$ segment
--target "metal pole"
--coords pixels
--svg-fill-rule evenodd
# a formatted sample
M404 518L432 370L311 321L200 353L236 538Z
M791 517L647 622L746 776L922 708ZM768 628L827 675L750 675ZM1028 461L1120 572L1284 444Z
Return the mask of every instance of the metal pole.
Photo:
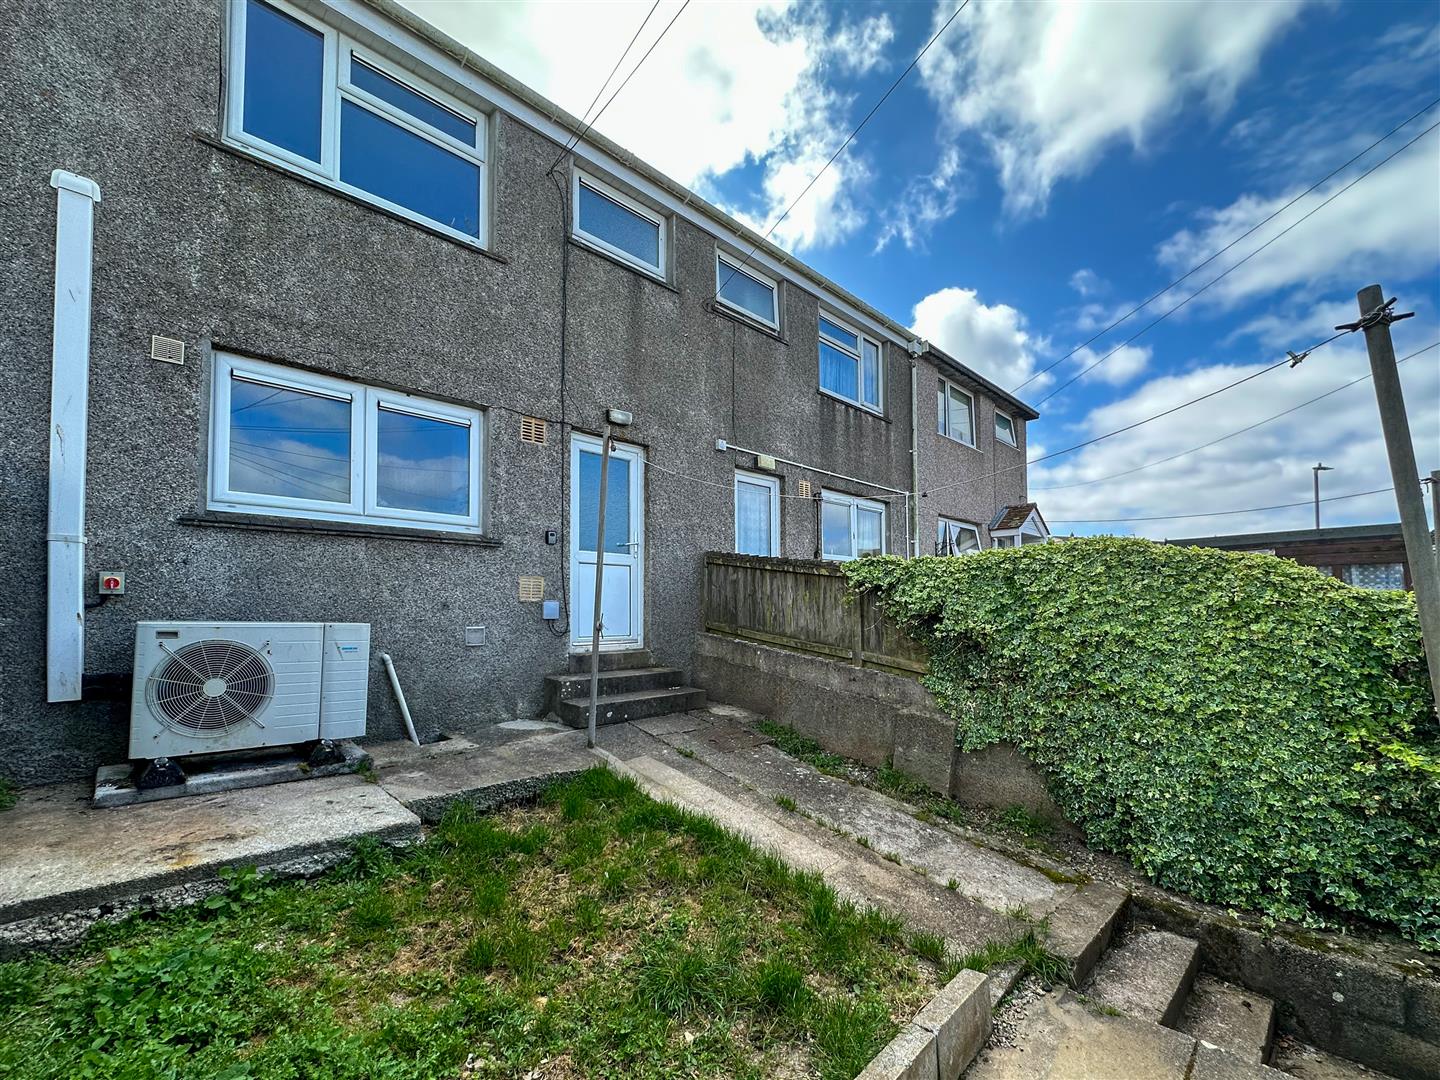
M611 440L611 425L607 419L602 440L597 522L596 561L591 656L589 706L587 736L587 747L596 747L597 708L600 646L603 622L602 608L608 466Z
M1440 704L1440 570L1431 549L1430 535L1388 319L1379 319L1365 326L1365 336L1406 551L1410 567L1434 701ZM1357 298L1362 319L1386 304L1382 287L1373 284L1359 291Z
M1430 475L1429 482L1432 505L1431 525L1432 529L1431 536L1435 552L1437 567L1437 572L1440 572L1440 470L1433 470Z
M1325 466L1318 462L1312 469L1314 484L1314 518L1316 532L1321 528L1320 505L1320 487L1319 476L1322 471L1332 471L1332 467Z

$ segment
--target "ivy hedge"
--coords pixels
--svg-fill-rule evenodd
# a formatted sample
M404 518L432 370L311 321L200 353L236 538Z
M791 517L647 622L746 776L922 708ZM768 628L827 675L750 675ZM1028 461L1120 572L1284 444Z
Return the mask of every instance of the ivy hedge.
M1408 593L1361 590L1274 556L1174 547L1137 539L1091 538L948 558L864 559L846 567L852 590L873 590L886 610L931 651L929 690L957 722L957 740L965 750L1011 741L1042 769L1058 805L1096 847L1125 855L1158 884L1210 901L1312 926L1339 926L1358 919L1398 931L1427 949L1440 949L1440 745L1413 598Z

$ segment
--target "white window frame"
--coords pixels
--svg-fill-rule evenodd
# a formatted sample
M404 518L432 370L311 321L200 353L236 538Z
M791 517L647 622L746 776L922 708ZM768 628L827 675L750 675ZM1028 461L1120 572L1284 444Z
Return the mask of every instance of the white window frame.
M1018 448L1018 440L1017 421L1013 416L996 408L995 413L996 420L995 429L995 435L998 441L1007 445ZM1002 434L1000 422L1001 418L1009 424L1009 436Z
M878 415L883 415L883 405L885 398L885 365L883 344L879 340L826 309L821 309L819 317L856 336L860 353L853 352L848 345L825 333L817 320L817 331L819 340L853 359L856 366L857 384L860 394L864 394L864 346L867 341L877 348L877 400L873 403L857 398L851 398L828 388L816 380L821 393ZM819 352L817 346L817 376L819 372Z
M234 355L217 352L214 365L210 423L210 452L207 505L209 509L295 518L421 528L477 534L481 532L484 459L484 417L482 411ZM346 503L232 490L229 481L232 379L238 377L247 382L299 391L350 403L350 500ZM378 415L380 408L467 426L469 434L469 514L455 515L379 505L376 489L378 478Z
M962 387L943 377L938 377L939 386L944 388L945 398L945 408L937 408L938 414L937 431L941 436L959 444L975 449L977 443L957 437L949 431L949 394L952 392L961 394L967 400L972 441L976 430L976 412L974 395ZM937 390L937 407L939 394Z
M858 546L858 516L861 509L879 513L881 520L880 535L882 555L888 553L888 508L885 502L847 495L822 489L821 504L841 505L849 507L850 537L850 555L838 555L825 552L823 529L823 505L818 548L824 561L852 561L860 557L855 553Z
M577 168L572 171L572 236L582 243L662 281L667 281L669 232L667 218L595 176ZM582 227L580 212L580 192L582 185L595 193L657 226L658 232L658 265L651 264L587 231Z
M736 469L734 479L734 549L739 552L740 525L739 516L739 490L741 485L745 484L766 489L769 495L771 528L770 533L770 557L780 556L780 483L777 477Z
M966 555L973 554L983 549L981 534L978 525L956 519L940 516L938 520L937 533L937 547L941 555ZM971 551L963 552L949 550L952 542L951 533L964 530L974 533L977 547Z
M228 69L226 75L225 140L288 170L297 171L315 181L468 244L483 248L488 244L490 228L489 122L486 114L382 58L353 39L282 0L263 0L263 2L324 36L324 50L321 131L321 161L317 163L244 131L243 123L247 0L229 0ZM340 180L340 113L343 100L349 100L405 130L477 165L479 177L477 237ZM375 70L477 125L475 146L470 146L354 85L349 78L352 53Z
M778 332L780 327L779 316L779 284L777 280L755 269L752 264L741 265L745 260L717 248L716 257L715 296L718 303L743 318ZM732 272L742 276L747 276L757 282L770 288L772 297L772 313L768 319L730 301L721 295L722 285L729 279Z

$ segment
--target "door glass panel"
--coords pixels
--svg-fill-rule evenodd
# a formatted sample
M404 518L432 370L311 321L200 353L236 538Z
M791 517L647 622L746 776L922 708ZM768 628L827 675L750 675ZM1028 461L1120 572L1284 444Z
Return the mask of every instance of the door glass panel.
M246 8L245 31L243 126L245 132L315 162L320 162L324 56L324 35L258 0L249 0Z
M351 81L354 85L393 105L419 120L471 146L476 144L476 125L474 121L461 116L364 63L352 54Z
M229 483L230 490L341 503L350 503L351 401L231 377Z
M882 554L884 550L883 529L884 516L882 512L861 507L856 507L857 520L856 525L857 543L856 552L857 556Z
M851 533L851 511L849 505L830 502L822 502L821 516L822 534L822 551L824 555L832 557L849 558L854 555Z
M631 530L630 511L630 463L629 459L612 456L609 460L608 486L606 496L606 526L605 549L607 553L630 553ZM601 460L599 452L582 449L579 455L579 524L577 540L579 550L594 553L597 549L600 468Z
M772 548L773 531L772 512L772 492L768 487L740 480L736 486L736 510L737 552L741 554L767 556L776 554Z
M376 497L381 506L416 510L447 515L468 516L470 512L470 431L467 425L381 408L377 411L377 466Z
M479 205L480 171L477 165L347 99L342 106L340 180L471 236L479 235Z

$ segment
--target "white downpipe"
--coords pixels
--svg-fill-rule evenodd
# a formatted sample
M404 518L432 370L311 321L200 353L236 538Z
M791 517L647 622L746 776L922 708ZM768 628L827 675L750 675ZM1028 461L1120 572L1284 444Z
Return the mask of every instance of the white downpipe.
M417 746L421 745L412 720L411 715L390 654L383 651L380 655L385 668L408 734L412 742Z
M61 170L53 171L49 182L57 191L57 210L53 325L47 545L47 701L80 701L84 658L84 608L83 601L86 452L93 251L94 206L102 197L95 181Z

